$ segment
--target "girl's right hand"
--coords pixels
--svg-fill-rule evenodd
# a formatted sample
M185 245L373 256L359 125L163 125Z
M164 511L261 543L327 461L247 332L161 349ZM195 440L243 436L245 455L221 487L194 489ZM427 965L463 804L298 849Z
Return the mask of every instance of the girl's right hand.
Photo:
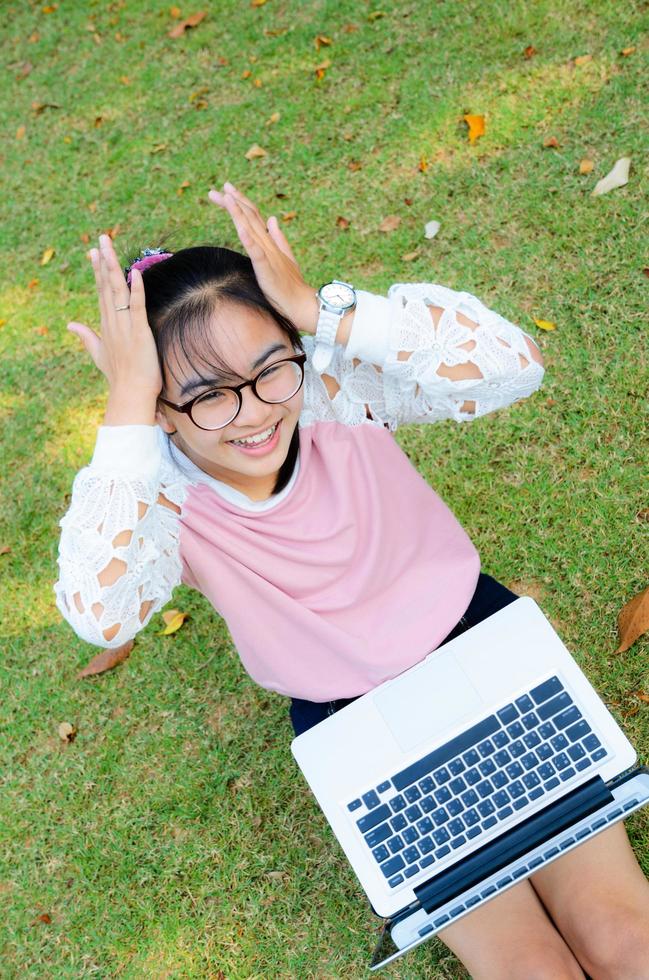
M162 388L162 379L155 342L146 314L144 287L140 270L131 270L131 286L129 290L109 235L100 235L99 240L100 249L90 249L89 256L93 267L98 295L101 327L99 335L87 325L77 322L69 322L68 329L79 337L97 367L107 378L113 404L122 404L127 416L143 414L152 421L156 402ZM127 418L134 422L142 419Z

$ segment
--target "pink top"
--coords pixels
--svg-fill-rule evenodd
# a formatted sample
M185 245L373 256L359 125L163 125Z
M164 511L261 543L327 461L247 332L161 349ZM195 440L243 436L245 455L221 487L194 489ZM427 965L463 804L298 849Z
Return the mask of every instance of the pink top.
M450 510L420 476L387 429L369 425L350 427L334 422L321 422L300 429L300 471L290 494L271 510L253 514L225 500L205 484L191 487L182 508L180 543L184 582L199 589L224 617L246 670L261 686L287 695L317 701L360 695L421 660L443 640L464 613L474 592L480 569L479 554Z

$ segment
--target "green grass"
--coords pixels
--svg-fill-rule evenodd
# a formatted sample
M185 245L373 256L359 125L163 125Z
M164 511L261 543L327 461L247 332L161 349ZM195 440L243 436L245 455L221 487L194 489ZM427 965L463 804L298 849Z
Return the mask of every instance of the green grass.
M207 241L238 247L228 217L205 201L211 183L237 182L267 213L299 212L284 226L310 283L338 276L380 292L396 281L433 281L472 292L536 337L547 361L546 383L531 400L471 424L405 428L396 437L422 473L454 510L481 551L484 570L536 596L638 749L640 761L649 762L649 708L631 693L649 689L646 638L616 657L616 612L647 583L647 525L634 518L647 505L647 357L642 239L647 222L643 82L647 72L646 12L640 3L558 3L444 2L270 2L258 9L234 0L202 5L209 15L197 29L172 42L168 2L61 3L53 13L17 0L3 9L3 71L9 94L0 105L3 174L0 306L0 453L3 463L0 518L1 622L2 769L0 875L0 972L7 977L355 978L364 975L378 922L292 761L286 700L255 687L242 670L224 625L201 597L181 588L173 602L192 616L177 635L161 638L159 617L141 634L129 662L105 676L80 683L75 674L95 653L62 623L53 603L58 526L75 472L89 460L105 397L103 383L64 327L69 318L95 322L95 298L81 237L120 225L116 241L124 253L165 240L177 247ZM387 971L393 978L464 977L462 967L440 942L432 941ZM633 160L629 185L602 198L589 196L596 180L626 154ZM648 873L649 817L641 811L626 824L637 854ZM462 114L486 113L487 134L470 146ZM67 746L56 735L59 722L73 721L80 734ZM397 232L381 235L377 226L391 212L403 217ZM422 225L433 217L442 222L438 238L425 242ZM268 150L265 159L248 162L243 155L254 141ZM558 330L541 335L531 317L554 320ZM327 57L333 63L319 83L312 69ZM334 41L316 53L313 40L320 32ZM583 156L596 164L590 176L577 173ZM57 255L43 268L38 260L50 245ZM348 232L335 227L338 214L351 220ZM578 68L570 60L584 53L594 57ZM547 136L557 136L559 149L542 148ZM421 255L409 264L400 258L417 247ZM36 115L31 102L57 104ZM531 43L538 53L527 61L521 52ZM23 61L34 68L17 81Z

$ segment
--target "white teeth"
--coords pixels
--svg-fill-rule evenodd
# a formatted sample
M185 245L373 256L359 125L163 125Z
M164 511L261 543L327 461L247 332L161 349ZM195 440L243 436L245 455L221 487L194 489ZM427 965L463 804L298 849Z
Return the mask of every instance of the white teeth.
M231 440L234 444L241 445L255 445L267 441L275 431L278 423L277 423L256 436L245 439Z

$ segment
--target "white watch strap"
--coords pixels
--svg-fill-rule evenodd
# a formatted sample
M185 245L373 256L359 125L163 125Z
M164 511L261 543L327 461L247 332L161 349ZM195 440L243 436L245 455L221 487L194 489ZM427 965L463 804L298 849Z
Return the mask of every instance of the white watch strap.
M312 363L315 370L320 373L327 367L333 354L337 331L342 315L321 308L318 320L315 338L315 348Z

